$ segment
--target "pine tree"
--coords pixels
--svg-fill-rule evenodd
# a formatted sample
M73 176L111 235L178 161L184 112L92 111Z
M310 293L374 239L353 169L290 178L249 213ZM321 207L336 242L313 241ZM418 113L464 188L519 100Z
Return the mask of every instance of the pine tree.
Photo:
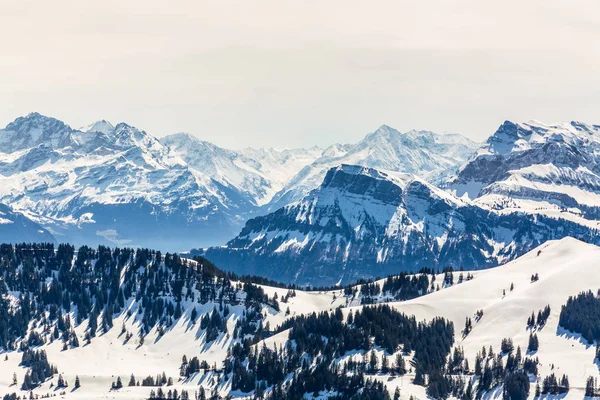
M586 398L587 397L595 397L596 391L595 382L593 377L592 376L588 377L586 384L585 393Z
M370 370L372 371L376 371L377 369L378 361L377 356L374 350L371 351L371 352L369 364L370 364Z
M474 396L474 392L472 383L472 379L469 379L469 381L463 397L464 400L473 400Z
M400 391L399 387L396 387L393 400L400 400Z
M389 370L389 363L388 359L384 354L382 358L382 363L381 372L385 374L387 374Z
M79 376L77 375L75 379L75 381L74 388L77 389L81 387Z
M539 343L538 339L537 334L531 334L530 332L528 346L527 351L530 352L535 352L537 351L539 347Z
M398 375L404 375L406 372L406 368L405 361L401 353L398 353L396 357L396 371Z

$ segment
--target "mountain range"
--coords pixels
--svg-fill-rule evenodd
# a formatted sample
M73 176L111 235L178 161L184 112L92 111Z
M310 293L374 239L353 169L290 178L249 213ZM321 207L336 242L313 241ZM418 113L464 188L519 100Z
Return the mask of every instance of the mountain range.
M472 270L502 264L527 252L546 241L571 236L598 243L600 239L597 229L563 218L519 211L499 212L453 196L415 176L357 166L342 165L329 170L321 186L299 201L266 215L250 219L240 234L224 246L191 252L203 255L224 268L241 274L260 275L278 281L317 286L324 285L345 284L379 276L383 277L401 271L418 271L423 268L442 269L447 266Z
M443 268L451 264L456 268L477 269L505 263L548 240L571 236L598 244L600 185L600 127L577 122L546 125L538 122L516 123L507 121L452 175L448 170L435 180L378 169L347 165L331 167L319 188L300 199L267 215L250 219L240 233L225 246L195 251L191 254L203 254L223 267L240 273L261 274L277 280L313 285L343 283L385 275L402 270L417 271L421 268Z
M124 123L113 125L105 119L75 130L61 121L35 112L11 122L0 133L0 202L51 232L56 241L92 245L103 244L161 248L172 251L222 244L237 234L249 218L267 213L301 197L318 186L328 168L332 165L350 160L355 163L370 164L407 172L424 171L430 176L438 176L458 168L475 149L474 143L457 135L437 135L430 132L413 131L403 134L384 125L356 145L334 145L325 150L315 147L308 149L258 149L226 150L189 134L181 133L158 139L139 129Z
M0 131L0 200L20 228L7 241L39 240L94 245L101 244L137 247L159 247L172 252L196 248L191 254L201 254L234 272L256 274L287 282L317 285L351 282L404 270L416 271L423 267L442 268L447 265L475 269L505 263L548 240L571 236L597 243L600 200L600 127L573 121L548 125L534 121L523 123L504 122L482 145L455 134L440 135L427 131L399 132L385 124L355 144L335 144L327 148L227 150L183 132L158 139L126 123L115 124L102 120L77 130L54 118L34 113L16 119Z

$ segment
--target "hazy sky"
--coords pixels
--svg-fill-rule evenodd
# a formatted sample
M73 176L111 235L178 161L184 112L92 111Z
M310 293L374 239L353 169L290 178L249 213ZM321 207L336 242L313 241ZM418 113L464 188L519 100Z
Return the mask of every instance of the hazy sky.
M577 120L600 124L600 1L484 1L480 0L400 1L228 1L224 0L204 1L85 1L0 1L0 126L32 110L56 117L76 127L101 119L125 121L158 136L183 130L226 147L259 146L324 146L336 142L354 142L384 123L403 131L413 128L462 133L479 141L491 134L502 121L537 119L542 121Z

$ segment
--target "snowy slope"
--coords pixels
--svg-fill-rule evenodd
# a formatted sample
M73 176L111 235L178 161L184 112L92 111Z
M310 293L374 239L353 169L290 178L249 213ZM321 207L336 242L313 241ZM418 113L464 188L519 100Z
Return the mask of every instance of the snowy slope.
M571 238L566 238L559 241L551 241L512 262L500 267L477 272L473 280L417 299L394 304L395 309L415 316L419 319L441 316L452 320L458 330L463 329L466 317L473 317L477 310L483 309L484 314L481 320L474 324L472 332L462 340L460 335L456 344L463 346L470 365L474 365L475 355L485 346L492 346L499 352L501 338L513 338L515 348L519 345L524 352L527 347L530 331L526 329L527 318L533 313L550 304L551 314L545 326L537 332L540 343L539 349L534 356L540 359L540 376L545 376L553 372L560 375L567 374L572 388L566 398L583 398L586 378L590 376L599 377L599 370L594 361L595 349L577 335L565 331L557 325L562 304L566 304L568 297L589 290L596 291L600 286L600 276L597 272L597 261L600 256L600 248ZM539 273L539 281L531 283L530 276ZM422 388L411 387L418 393L422 393ZM411 392L410 385L403 390ZM514 291L508 290L514 283ZM550 370L553 363L556 370Z
M69 315L80 343L79 347L69 346L65 351L62 337L49 341L52 330L42 324L30 324L30 330L43 334L48 342L36 348L45 350L50 363L57 366L58 371L69 384L67 389L56 389L57 374L32 391L38 395L66 393L62 397L68 399L146 399L153 387L127 387L131 373L140 381L148 375L155 376L164 372L176 382L171 386L162 386L165 392L170 389L185 390L192 394L202 386L209 393L216 388L218 394L226 396L231 388L231 383L212 371L202 371L188 379L179 380L182 356L195 357L221 369L224 361L232 347L237 341L234 332L237 323L252 308L244 304L244 292L238 288L235 295L240 301L234 306L226 296L225 304L229 306L227 317L227 332L220 332L215 341L206 341L206 331L201 326L201 318L220 307L219 301L209 301L203 304L200 300L200 286L191 285L191 289L185 289L182 302L182 316L164 329L164 333L160 336L157 324L146 334L143 343L138 339L144 315L141 311L143 302L132 297L125 300L124 309L113 316L113 327L105 331L100 329L87 345L84 339L90 323L86 318L80 324L76 323L77 312L74 307ZM283 301L288 289L259 285L269 299L280 298L280 311L266 304L261 304L260 309L264 324L268 324L274 329L288 319L303 314L325 311L332 311L339 307L360 304L360 287L356 287L357 294L345 296L342 290L311 292L295 290L294 295ZM0 396L15 392L21 395L29 393L19 390L27 369L21 365L22 351L0 349ZM157 268L153 262L149 266L138 269L128 264L121 275L128 275L135 271L142 276L146 270ZM111 385L119 376L126 387L118 390L111 390ZM16 303L19 293L1 294ZM272 346L285 334L266 339ZM196 269L203 267L188 259L188 267ZM81 388L73 389L76 375L80 378ZM194 308L197 313L196 323L191 321ZM17 385L12 385L13 373L17 375ZM163 295L166 301L174 301L173 296ZM188 290L194 294L195 301L188 298ZM127 339L125 332L131 333L133 338ZM436 280L441 283L442 275L437 275ZM239 283L234 281L230 284L235 288ZM448 289L442 284L442 290ZM455 280L459 273L455 272ZM55 276L60 272L54 271ZM218 284L214 287L219 290Z
M600 215L600 126L574 122L567 122L548 125L535 121L524 123L513 123L507 120L487 141L470 161L463 166L457 175L447 186L459 197L467 196L485 207L508 211L519 210L532 213L542 213L546 215L569 214L564 218L570 218L582 224L596 226Z
M342 164L359 165L375 168L415 174L429 181L436 182L440 181L443 177L454 173L456 169L471 157L479 145L460 135L454 134L439 135L429 131L422 131L412 130L406 133L402 133L388 126L383 125L356 144L348 145L335 144L324 151L322 155L311 164L302 169L280 192L275 195L267 209L272 211L298 200L319 186L329 169Z
M223 267L240 273L261 275L280 281L317 285L334 284L339 281L350 283L362 278L372 278L404 271L416 271L424 267L442 268L449 265L471 269L479 269L504 263L526 252L545 241L570 235L598 242L597 230L566 219L517 213L504 213L491 211L471 202L459 199L415 176L357 166L343 165L329 170L321 186L299 201L270 214L249 220L241 233L224 247L196 251Z
M290 150L284 149L247 149L236 151L223 149L209 142L203 141L192 135L184 133L179 133L165 137L160 140L174 153L179 156L193 169L208 176L218 182L226 186L231 186L247 197L247 201L260 206L270 201L274 194L282 188L285 183L304 166L310 163L321 154L320 148Z
M565 330L558 325L560 310L570 297L589 290L596 291L600 286L600 277L597 273L597 260L600 255L600 247L568 237L557 241L550 241L515 260L505 265L482 271L475 271L472 279L409 301L388 303L397 310L408 315L413 315L419 320L430 320L436 317L443 317L453 322L457 333L454 347L462 347L471 368L475 365L475 358L484 346L487 350L491 345L498 354L502 338L512 338L515 348L520 347L523 355L540 359L538 367L540 379L553 373L559 376L566 374L571 382L568 394L555 397L547 395L543 398L556 398L579 399L584 398L585 383L589 376L600 379L600 373L595 356L595 346L573 333ZM396 388L400 388L402 398L428 399L425 387L413 384L414 372L400 377L381 374L373 377L384 383L392 396ZM550 316L544 326L531 329L527 328L527 321L533 312L537 312L549 304L551 311ZM538 351L531 353L526 352L529 336L532 332L537 334L540 343ZM275 343L285 345L289 331L285 331L265 341L269 345ZM502 398L501 386L483 395L484 400ZM460 333L468 316L473 320L473 329L466 337ZM362 353L348 355L339 361L341 363L350 358L361 360ZM366 306L343 308L345 316ZM534 399L536 380L531 382L529 399ZM483 317L477 321L476 312L483 309ZM539 280L531 283L531 277L538 273ZM377 355L380 360L385 352L378 350Z
M600 275L596 273L600 248L571 238L550 241L505 265L487 270L473 272L473 280L464 281L409 301L389 303L398 311L427 320L440 316L453 321L457 332L455 346L462 346L471 366L482 347L493 346L498 353L502 338L511 338L525 352L530 331L525 327L530 314L550 305L551 313L546 325L536 331L540 341L539 351L529 356L539 357L541 377L552 373L568 375L571 385L567 398L582 398L587 376L599 377L600 373L594 361L595 347L557 326L560 309L570 296L600 287ZM63 351L61 339L42 346L47 352L50 361L70 384L64 399L145 399L152 387L127 387L130 373L134 373L137 379L164 372L175 380L174 385L162 389L188 390L191 394L200 387L226 395L230 388L227 380L222 380L213 372L201 372L188 380L177 381L182 354L221 365L233 343L232 335L221 333L214 342L206 343L204 331L190 321L193 307L198 311L198 319L219 305L213 301L205 304L184 300L182 317L160 337L154 327L146 336L142 345L136 335L128 342L121 331L123 323L126 331L136 333L140 327L139 319L135 317L138 304L134 301L128 302L124 311L113 318L114 327L107 332L101 332L86 345ZM365 306L356 307L342 291L308 292L296 290L296 295L281 303L281 312L265 305L261 308L266 321L273 327L296 315L329 310L342 306L345 315ZM12 386L12 375L15 371L20 382L26 370L19 365L21 352L8 351L1 356L0 394L18 392L18 387ZM373 376L385 383L391 393L400 386L403 400L413 395L418 399L427 399L424 387L412 385L413 373L400 377L381 375ZM243 304L231 307L227 325L228 333L232 332L236 321L245 311ZM268 347L284 345L287 340L288 330L264 340ZM63 390L48 387L56 381L57 375L35 390L34 394L59 393ZM274 287L261 286L270 299L276 294L281 299L288 290ZM460 335L466 317L474 318L473 329L465 338ZM119 390L110 390L111 384L119 375L126 386ZM74 328L76 333L82 339L88 326L85 322ZM82 388L73 391L75 375L80 377ZM478 321L473 317L478 310L483 310L483 317ZM501 392L487 393L484 398L496 398ZM530 277L538 273L539 280L532 283ZM345 355L362 358L361 352ZM436 282L442 281L438 274ZM529 398L533 399L533 388Z

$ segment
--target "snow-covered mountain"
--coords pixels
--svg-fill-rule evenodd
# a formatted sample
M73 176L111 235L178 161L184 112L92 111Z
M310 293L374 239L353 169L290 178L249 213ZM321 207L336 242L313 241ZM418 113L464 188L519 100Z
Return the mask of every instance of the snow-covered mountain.
M209 142L203 141L192 135L184 133L179 133L165 137L160 140L173 152L180 157L193 169L208 176L212 179L227 187L232 187L245 197L248 202L257 206L261 206L270 201L275 193L279 191L289 179L303 167L316 159L322 152L320 148L302 149L256 149L248 148L240 151L236 151L223 149Z
M357 165L386 170L415 174L428 181L437 183L447 176L455 173L458 168L473 155L479 144L457 134L447 134L441 135L428 131L420 131L414 130L402 133L388 126L383 125L356 144L346 145L335 144L326 149L320 157L305 167L284 186L273 198L267 209L272 211L298 200L320 185L329 169L342 164Z
M574 122L570 122L547 125L539 122L517 123L506 121L483 145L472 159L462 167L458 174L447 186L459 197L467 196L482 206L506 212L517 210L532 213L551 215L560 215L588 225L596 227L600 218L600 126Z
M457 198L413 175L384 171L358 166L343 165L329 170L321 186L299 201L267 215L249 220L240 234L223 247L194 251L204 255L222 267L239 273L261 275L280 281L304 284L309 283L317 286L387 275L401 271L416 271L424 267L441 268L449 265L471 269L483 268L504 263L528 251L546 241L567 236L581 237L594 242L600 242L597 230L568 220L542 215L532 215L524 213L499 213Z
M0 204L0 242L5 243L55 243L56 241L53 235L39 224L33 221L22 214L14 211L4 204Z
M75 130L55 119L33 113L16 120L0 131L0 200L51 230L60 241L94 245L98 243L147 246L160 245L169 250L182 250L202 242L218 243L233 235L243 221L242 215L252 209L253 205L233 190L189 167L184 161L156 139L143 131L123 123L113 126L104 121L91 125L87 131Z
M12 122L0 131L0 200L50 230L59 240L80 244L112 244L154 247L178 251L195 247L222 244L239 232L248 218L266 213L274 207L296 200L318 185L328 168L350 160L355 163L401 171L418 172L429 178L442 175L453 168L470 154L474 143L457 135L436 135L430 132L410 132L403 134L384 126L355 145L333 145L325 151L316 147L307 149L249 148L237 151L224 149L187 134L174 134L159 140L143 131L125 123L114 125L104 119L76 130L56 119L32 113Z

